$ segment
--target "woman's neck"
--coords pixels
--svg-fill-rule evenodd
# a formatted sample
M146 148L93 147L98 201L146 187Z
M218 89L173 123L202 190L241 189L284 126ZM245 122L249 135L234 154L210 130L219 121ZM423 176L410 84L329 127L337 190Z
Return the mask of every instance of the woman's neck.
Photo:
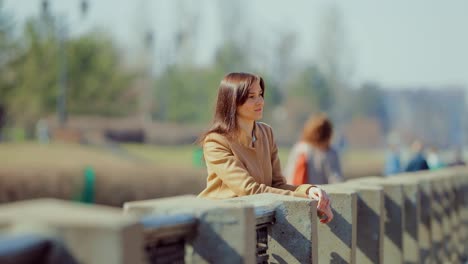
M240 129L244 131L247 135L252 135L254 126L254 121L252 120L244 120L240 118L238 118L237 121Z

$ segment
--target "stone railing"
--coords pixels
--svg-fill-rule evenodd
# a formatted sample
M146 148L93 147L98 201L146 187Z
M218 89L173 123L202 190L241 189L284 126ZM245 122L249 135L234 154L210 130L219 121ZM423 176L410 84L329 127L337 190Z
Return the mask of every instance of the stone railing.
M36 200L0 205L0 229L5 238L14 238L25 234L50 237L59 242L81 263L341 263L464 263L468 250L468 168L454 168L437 171L403 174L389 178L371 177L361 178L344 183L322 186L331 196L335 218L327 225L318 223L316 207L317 202L313 200L270 194L262 194L219 201L199 199L194 196L183 196L126 203L123 210L99 206L89 206L54 200ZM0 239L0 261L7 250L2 250L2 244Z

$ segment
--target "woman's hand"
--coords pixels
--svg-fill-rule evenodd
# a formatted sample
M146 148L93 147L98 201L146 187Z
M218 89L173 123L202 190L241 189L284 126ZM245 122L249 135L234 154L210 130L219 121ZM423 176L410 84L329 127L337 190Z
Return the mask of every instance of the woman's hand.
M325 191L318 187L311 187L308 191L308 197L315 200L318 200L317 208L321 223L327 223L331 222L333 218L333 214L330 206L331 202L329 197L327 193Z

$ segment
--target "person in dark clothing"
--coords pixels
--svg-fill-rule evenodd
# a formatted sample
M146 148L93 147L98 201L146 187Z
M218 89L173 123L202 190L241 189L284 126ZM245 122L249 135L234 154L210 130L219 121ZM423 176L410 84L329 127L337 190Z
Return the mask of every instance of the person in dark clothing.
M428 164L425 157L423 153L424 146L423 146L422 142L418 141L416 141L412 143L411 148L412 152L414 153L412 157L409 161L406 167L405 171L408 172L412 172L424 170L428 170L429 168Z

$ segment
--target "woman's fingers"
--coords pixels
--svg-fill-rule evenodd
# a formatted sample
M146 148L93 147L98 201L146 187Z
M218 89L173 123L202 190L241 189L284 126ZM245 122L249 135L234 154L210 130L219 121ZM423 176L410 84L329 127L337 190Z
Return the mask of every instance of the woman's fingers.
M317 207L318 213L319 211L320 221L322 223L328 223L332 221L333 217L333 213L331 209L331 200L327 193L323 190L320 188L316 187L312 187L309 191L309 198L313 199L318 200Z
M330 223L333 219L333 213L330 206L328 206L325 210L321 211L319 211L321 215L325 215L322 217L321 216L320 222L325 224Z
M317 187L312 187L309 191L309 196L311 199L315 199L318 200L317 209L324 211L330 204L330 199L327 193L323 190Z

